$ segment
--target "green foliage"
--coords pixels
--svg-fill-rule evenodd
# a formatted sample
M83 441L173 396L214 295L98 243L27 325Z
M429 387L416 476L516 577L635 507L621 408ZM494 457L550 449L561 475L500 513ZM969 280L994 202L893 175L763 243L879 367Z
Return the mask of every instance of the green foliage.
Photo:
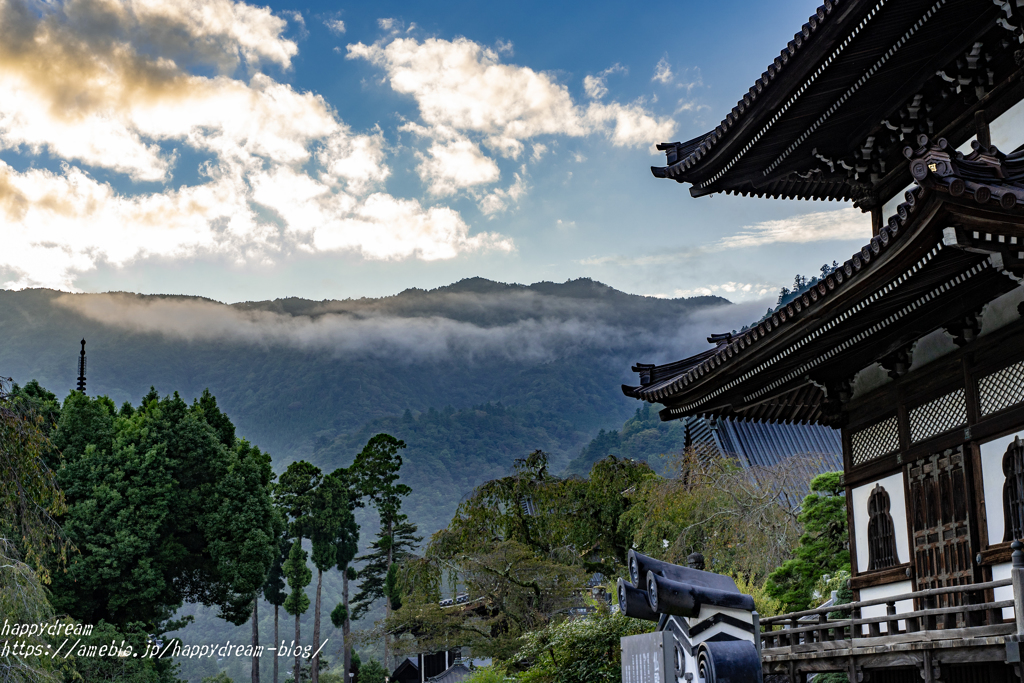
M401 608L401 592L398 585L399 567L398 563L392 562L385 577L383 592L389 603L391 609L396 610Z
M91 635L83 640L68 661L80 679L65 671L65 680L100 681L117 681L121 683L179 683L176 664L168 658L156 658L145 656L151 641L143 624L131 623L118 628L102 620L95 627ZM98 656L98 647L113 644L131 648L133 656ZM95 651L83 653L82 648L96 647ZM91 656L80 656L85 653Z
M795 557L785 562L769 576L767 587L769 593L783 601L788 611L807 610L815 597L814 588L825 574L833 575L842 570L850 571L849 539L847 525L846 504L840 471L820 474L812 480L809 495L805 498L799 520L804 526L804 531L794 552Z
M785 613L785 608L782 601L768 593L765 582L758 583L748 576L741 574L730 574L736 583L737 587L740 592L751 596L754 600L756 610L761 618L767 618Z
M81 551L69 562L68 571L54 576L53 606L83 621L95 623L102 619L119 626L139 621L153 632L185 601L217 606L221 617L237 624L245 621L273 560L273 544L281 522L272 507L269 490L273 475L269 456L242 439L225 445L227 429L211 395L188 406L177 394L162 398L152 389L137 409L117 411L109 399L72 392L63 405L53 441L62 448L63 463L57 475L70 506L62 524L68 536ZM220 428L220 432L207 422L208 415Z
M516 678L519 683L615 683L621 679L621 661L620 638L651 631L651 623L626 617L619 613L598 612L587 617L563 621L526 634L523 647L512 657L518 668L524 669Z
M291 463L281 475L274 489L277 504L290 520L289 535L298 538L309 538L309 527L317 501L316 491L323 478L321 469L304 460Z
M234 683L232 679L224 672L219 672L213 676L204 677L200 683Z
M343 628L346 618L348 615L348 611L343 603L338 603L332 611L330 615L331 621L335 628L339 629Z
M515 680L506 675L500 667L493 665L478 668L472 671L469 677L465 679L465 683L510 683Z
M482 484L471 497L463 502L448 528L434 535L423 559L407 562L403 579L407 597L402 608L387 621L391 631L415 633L419 650L438 649L451 642L467 643L476 653L507 660L520 646L522 636L551 623L570 609L582 605L578 591L591 571L602 571L612 575L623 570L629 539L618 532L617 518L631 503L622 493L655 476L646 464L609 457L593 466L590 479L561 479L549 474L546 453L536 451L515 462L512 475ZM484 598L473 606L444 608L437 605L441 584L445 582L453 593L457 584L472 596Z
M286 585L283 569L283 565L291 545L283 535L278 535L274 558L262 591L265 599L273 606L282 606L287 596Z
M12 545L4 554L29 563L43 583L50 582L50 568L44 560L48 555L52 566L61 567L68 556L69 540L57 525L57 520L67 509L66 500L48 460L52 462L53 449L47 435L53 425L52 394L31 383L25 390L8 393L6 381L0 378L0 538L6 544L10 538Z
M384 667L375 659L371 659L361 665L359 672L359 683L386 683L388 673Z
M631 541L640 552L683 565L690 553L699 552L704 555L708 570L723 573L738 573L760 581L789 557L799 534L799 526L794 511L786 505L782 493L797 484L800 471L793 459L772 468L742 468L734 459L709 457L697 451L688 451L681 458L677 477L670 479L649 479L642 482L630 496L632 504L620 517L620 532Z
M351 469L361 493L378 512L380 527L369 553L356 559L365 563L359 571L360 589L353 599L351 607L353 618L357 619L367 612L374 603L385 597L389 598L389 607L393 606L397 593L395 577L389 589L386 579L393 566L409 557L411 550L422 538L415 535L418 527L407 522L407 516L401 512L402 499L411 493L411 488L398 482L403 461L399 451L405 447L405 442L383 433L372 437L356 457Z
M357 492L349 487L349 479L345 470L340 470L323 478L313 493L313 503L308 524L308 531L312 544L312 559L315 566L322 571L338 567L345 571L358 550L359 528L355 521L353 510L359 501Z
M32 567L21 561L16 543L6 538L0 538L0 623L39 623L51 620L54 616L39 575ZM49 657L33 654L23 656L15 655L0 657L0 680L16 683L48 683L61 681L60 674ZM34 648L47 645L43 637L26 638L28 646Z
M409 486L397 482L403 461L399 451L407 446L404 442L384 432L372 437L356 457L351 469L357 478L360 493L368 499L379 515L382 527L395 524L400 513L402 499L410 494L412 490Z
M302 547L301 540L295 540L291 546L287 560L281 566L291 591L283 604L285 611L296 616L306 612L311 602L303 589L312 581L312 573L307 564L308 553Z
M662 405L648 404L638 408L619 430L601 430L566 467L566 474L585 476L597 462L612 454L621 458L645 461L660 473L664 473L670 463L670 456L676 456L684 450L686 441L684 423L678 420L662 421L659 416Z
M431 542L431 551L439 557L486 548L498 539L515 541L532 549L535 553L558 558L573 564L578 563L587 570L613 574L623 565L631 540L618 529L618 518L631 506L631 500L622 493L656 477L646 463L624 460L611 456L594 465L589 480L557 478L548 472L547 454L536 450L525 458L516 460L511 475L484 483L463 503L447 529L437 533Z

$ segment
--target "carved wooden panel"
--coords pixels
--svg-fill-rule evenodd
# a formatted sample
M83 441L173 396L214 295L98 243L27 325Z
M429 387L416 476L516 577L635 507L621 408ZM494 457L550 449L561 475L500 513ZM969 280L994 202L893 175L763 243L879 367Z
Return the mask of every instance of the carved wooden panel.
M1003 506L1004 532L1003 542L1024 539L1024 443L1017 437L1009 445L1002 459L1002 470L1005 477L1002 500Z
M910 489L910 511L913 534L912 542L918 590L973 583L972 542L969 517L971 509L962 447L924 458L907 466L906 471ZM938 607L959 605L962 598L961 594L938 596ZM926 605L918 605L916 609L922 609Z
M869 571L889 568L900 564L897 555L894 524L890 512L890 496L881 484L875 486L868 498L868 513L869 517L867 533L869 559L867 570Z

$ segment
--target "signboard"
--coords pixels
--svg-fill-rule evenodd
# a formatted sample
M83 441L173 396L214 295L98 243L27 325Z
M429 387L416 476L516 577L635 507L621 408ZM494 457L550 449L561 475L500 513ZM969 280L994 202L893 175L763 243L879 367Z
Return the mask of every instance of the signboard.
M620 638L622 659L622 683L675 683L675 647L673 634L667 630L625 637Z

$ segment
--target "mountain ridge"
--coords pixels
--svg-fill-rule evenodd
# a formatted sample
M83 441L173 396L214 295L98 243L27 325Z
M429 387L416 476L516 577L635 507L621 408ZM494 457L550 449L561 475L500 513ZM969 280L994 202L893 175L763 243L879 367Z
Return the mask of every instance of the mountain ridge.
M75 385L79 339L87 338L87 393L109 395L116 403L137 401L154 385L161 394L177 391L188 401L209 387L243 436L272 454L277 471L298 458L333 467L347 464L372 430L393 430L410 443L407 459L414 492L409 503L428 533L446 522L458 500L482 480L503 474L514 458L536 448L550 449L552 466L558 471L579 455L601 429L618 430L633 414L638 404L622 396L619 385L633 378L628 367L638 360L676 359L702 347L706 320L691 325L694 316L719 316L738 308L717 297L663 299L625 293L589 278L524 285L470 278L431 290L406 289L390 297L316 301L292 297L270 301L224 304L202 296L124 293L71 294L49 290L0 291L0 325L7 335L0 352L0 373L22 383L34 378L61 397Z

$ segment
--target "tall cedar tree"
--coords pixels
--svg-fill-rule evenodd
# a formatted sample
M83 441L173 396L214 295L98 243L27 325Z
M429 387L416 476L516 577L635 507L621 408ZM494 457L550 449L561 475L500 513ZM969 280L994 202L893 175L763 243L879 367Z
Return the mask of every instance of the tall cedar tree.
M306 565L307 553L301 546L303 538L309 538L318 501L316 492L323 479L322 470L306 461L298 461L290 464L279 480L275 491L278 504L284 515L290 520L289 531L293 541L288 557L282 567L291 591L284 604L285 611L295 616L295 657L294 680L300 681L300 616L309 608L309 600L303 589L311 582L312 573Z
M321 597L323 572L328 571L338 565L339 555L339 545L358 542L358 527L354 518L351 497L354 492L350 490L347 479L342 471L342 476L326 475L313 493L314 502L308 527L312 548L312 561L317 570L317 580L314 617L314 650L320 647ZM319 683L319 652L311 663L311 683Z
M233 426L208 390L190 406L177 395L161 398L152 388L137 409L126 403L119 412L107 397L92 398L73 391L64 402L52 441L61 454L58 481L65 492L69 509L62 520L65 531L81 552L69 562L68 569L55 575L52 593L55 609L83 622L96 623L102 619L119 627L138 622L152 633L175 626L167 620L186 601L218 606L221 617L239 626L250 617L252 604L272 563L278 522L269 493L273 477L269 456L235 435Z
M309 608L310 602L304 590L312 580L312 573L307 564L308 553L302 548L301 539L295 539L291 546L288 557L282 566L288 585L291 590L284 603L284 609L290 614L295 615L295 657L293 681L300 681L301 666L300 649L300 616Z
M291 545L283 529L277 540L277 552L263 589L264 596L269 603L274 606L274 646L278 648L280 644L279 627L279 609L284 603L287 597L286 586L282 565L286 558ZM273 682L277 683L279 679L278 657L275 656Z
M360 589L353 601L353 617L357 619L368 611L373 603L385 597L390 598L385 602L386 614L390 615L394 594L388 596L386 590L386 577L393 564L410 556L412 548L423 538L415 535L417 527L407 522L407 516L401 513L402 498L409 495L411 488L398 482L400 469L403 463L399 450L406 447L405 443L388 434L380 433L371 438L354 460L352 469L358 478L361 494L368 499L379 515L380 527L370 553L356 560L367 562L359 572ZM389 639L385 633L385 662L388 662Z
M815 584L826 574L834 574L841 570L850 571L849 535L847 523L846 502L841 472L828 472L817 476L811 481L810 492L805 498L799 520L804 526L804 532L794 553L795 557L787 561L769 575L766 587L768 593L781 600L789 611L798 611L810 608Z
M336 605L330 614L333 626L342 630L343 638L343 671L348 672L352 665L352 651L350 639L351 629L351 618L349 606L349 581L355 579L357 575L354 569L350 566L358 553L359 529L352 514L356 507L362 507L363 503L359 491L357 478L350 469L340 468L329 475L344 485L350 515L337 527L334 539L336 567L342 572L342 602Z

